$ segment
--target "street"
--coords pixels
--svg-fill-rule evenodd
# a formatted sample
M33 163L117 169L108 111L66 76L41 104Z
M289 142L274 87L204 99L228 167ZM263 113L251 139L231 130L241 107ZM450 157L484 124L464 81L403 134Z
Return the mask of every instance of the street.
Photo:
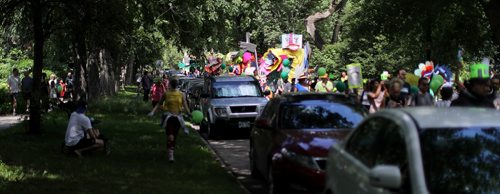
M249 149L249 139L239 139L237 140L210 140L208 141L210 145L214 150L218 156L222 159L224 164L229 168L238 181L240 181L246 189L248 189L252 194L263 193L268 193L263 180L257 180L251 177L249 159L248 153Z

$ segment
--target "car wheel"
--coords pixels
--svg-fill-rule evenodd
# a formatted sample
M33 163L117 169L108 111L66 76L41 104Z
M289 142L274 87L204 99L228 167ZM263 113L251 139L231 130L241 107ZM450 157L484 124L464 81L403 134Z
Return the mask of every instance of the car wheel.
M261 178L261 176L257 168L256 154L255 149L251 143L250 147L250 151L249 156L250 160L251 176L254 178Z
M282 187L275 179L273 175L273 169L272 164L269 164L268 175L268 183L267 181L268 187L268 193L271 194L278 194L283 193L282 188Z

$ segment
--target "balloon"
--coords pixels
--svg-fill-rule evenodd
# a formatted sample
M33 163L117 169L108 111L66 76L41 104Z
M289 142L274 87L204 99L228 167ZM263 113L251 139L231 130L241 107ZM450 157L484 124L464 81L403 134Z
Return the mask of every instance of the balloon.
M290 72L282 71L281 74L281 78L283 79L287 79L288 77L288 73Z
M334 79L334 75L332 74L330 74L329 77L329 79L333 80Z
M246 64L251 61L252 55L251 53L247 52L245 52L242 57L242 61L245 65Z
M408 83L412 86L418 86L418 81L420 77L412 74L407 74L405 80Z
M419 69L423 70L425 68L425 64L424 63L420 63L418 67L419 67Z
M57 91L60 92L61 92L63 88L62 87L60 84L57 88Z
M346 87L344 83L339 81L339 82L336 83L335 86L339 92L344 92L346 89Z
M221 69L225 69L226 68L226 64L223 63L221 66Z
M417 94L419 90L420 89L416 86L411 86L411 91L410 89L411 93L412 94Z
M230 71L228 72L233 72L234 70L234 69L231 65L228 70Z
M326 69L322 67L318 69L318 76L324 76L326 73Z
M416 69L414 72L415 75L419 77L421 77L422 73L422 69Z
M389 76L389 73L386 71L385 71L379 76L381 76L381 80L383 81L388 80Z
M185 64L181 62L178 64L179 69L180 68L185 68L186 64Z
M191 115L192 115L191 121L192 121L197 124L201 123L201 122L203 119L203 113L201 111L197 110L196 110L194 111L193 111Z
M289 67L290 66L290 62L289 59L284 59L282 63L284 65L282 66Z
M444 81L443 77L439 75L434 75L430 83L430 88L434 93L438 93L437 92L444 82Z

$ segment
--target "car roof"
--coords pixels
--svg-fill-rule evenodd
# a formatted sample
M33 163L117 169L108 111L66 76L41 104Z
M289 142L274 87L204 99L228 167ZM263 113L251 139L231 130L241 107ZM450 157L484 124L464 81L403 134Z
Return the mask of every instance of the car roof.
M401 113L403 112L412 117L415 123L423 130L431 128L435 129L442 128L450 128L473 127L500 127L500 112L493 109L476 108L470 107L458 107L444 108L423 107L419 108L415 108L393 109L387 111L393 111Z
M214 76L209 78L213 80L216 82L222 82L239 81L255 81L257 80L253 77L249 76Z
M281 96L282 100L286 102L294 102L306 100L331 100L331 101L344 103L355 104L354 98L347 96L343 94L327 93L316 93L309 92L305 93L286 93Z

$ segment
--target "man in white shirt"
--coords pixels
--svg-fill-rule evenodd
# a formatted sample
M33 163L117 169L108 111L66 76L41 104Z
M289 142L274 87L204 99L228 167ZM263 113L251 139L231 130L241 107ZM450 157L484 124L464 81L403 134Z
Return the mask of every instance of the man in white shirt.
M19 72L17 68L14 68L13 70L13 74L9 76L8 80L7 80L9 92L12 99L13 113L13 115L16 115L17 99L18 95L20 91L20 87L21 83L19 75Z
M98 134L96 132L92 127L90 119L84 114L86 110L86 102L79 102L76 111L71 114L68 125L65 137L65 142L66 146L73 148L76 155L82 158L82 152L104 146L104 141L98 138Z

